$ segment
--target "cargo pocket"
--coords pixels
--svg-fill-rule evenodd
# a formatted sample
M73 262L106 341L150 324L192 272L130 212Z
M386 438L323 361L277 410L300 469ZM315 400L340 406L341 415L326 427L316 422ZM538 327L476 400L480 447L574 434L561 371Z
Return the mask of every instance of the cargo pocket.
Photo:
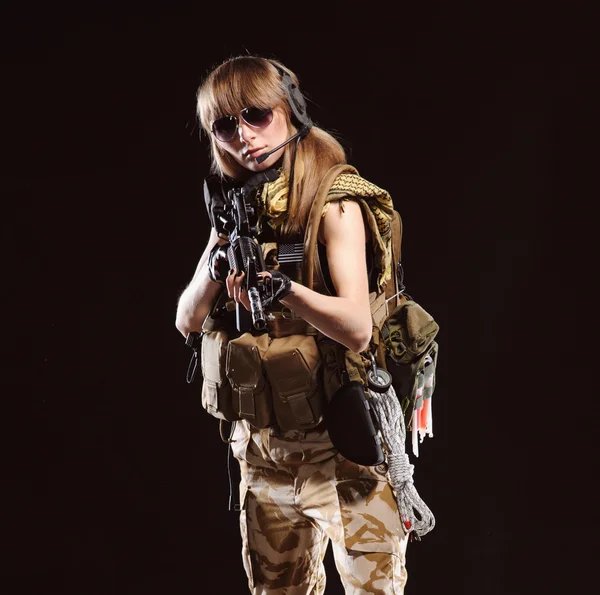
M397 538L403 538L405 534L403 530L395 497L387 478L387 465L369 466L358 465L348 460L338 453L336 457L336 486L340 507L346 548L362 551L372 551L393 552L398 545Z
M249 491L243 481L240 485L240 500L241 506L239 519L240 525L240 530L242 545L242 561L248 580L248 585L251 591L254 587L253 557L256 555L250 545L249 540L248 515L248 497Z
M233 406L240 418L245 419L252 425L259 429L274 425L274 417L270 387L264 376L262 364L263 355L267 351L270 339L267 333L255 337L250 333L244 333L239 337L230 341L227 347L226 364L226 374L231 385Z
M395 500L390 486L387 482L368 477L359 477L337 480L336 486L341 514L344 543L348 557L341 563L344 568L343 573L350 585L364 589L364 592L383 592L393 594L402 594L406 580L405 558L407 538L402 528ZM360 470L361 466L354 466ZM365 558L369 563L364 563Z
M231 386L226 376L225 366L228 340L228 335L223 331L211 331L204 334L201 346L201 367L203 379L202 392L202 404L206 411L215 417L229 421L235 421L240 419L233 406Z
M321 357L313 335L292 335L287 337L273 339L263 359L265 369L273 395L273 406L277 424L283 430L309 430L318 425L322 418L323 408L323 395L320 385Z

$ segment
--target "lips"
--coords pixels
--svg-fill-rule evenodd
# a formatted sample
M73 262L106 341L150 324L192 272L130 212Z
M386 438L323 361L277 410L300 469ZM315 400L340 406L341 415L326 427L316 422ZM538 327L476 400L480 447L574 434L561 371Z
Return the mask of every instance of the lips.
M259 154L267 147L263 147L261 148L253 149L246 152L246 157L252 159L250 158L255 158L259 156Z

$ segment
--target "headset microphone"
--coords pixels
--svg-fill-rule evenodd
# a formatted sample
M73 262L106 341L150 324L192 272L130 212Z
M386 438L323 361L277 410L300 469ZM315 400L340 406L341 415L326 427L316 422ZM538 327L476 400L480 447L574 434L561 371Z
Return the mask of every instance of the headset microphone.
M288 144L294 140L299 137L301 138L305 136L309 133L310 127L305 125L301 130L285 141L281 144L270 151L259 156L256 159L257 164L264 162L268 157Z

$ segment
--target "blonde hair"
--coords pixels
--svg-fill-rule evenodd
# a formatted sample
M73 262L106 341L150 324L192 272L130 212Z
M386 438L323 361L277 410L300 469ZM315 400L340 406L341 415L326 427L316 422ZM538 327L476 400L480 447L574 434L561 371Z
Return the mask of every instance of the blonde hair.
M282 107L288 124L288 130L290 137L298 131L292 121L292 112L276 65L287 72L298 87L298 77L280 62L253 56L239 56L227 60L211 71L199 87L197 95L197 113L201 124L211 141L212 172L242 180L250 174L227 153L222 150L211 131L212 121L225 114L237 114L247 106L266 108ZM308 134L298 144L294 173L293 186L288 202L288 213L282 232L283 236L303 234L310 209L319 184L327 171L334 165L347 162L343 147L332 135L314 124ZM284 148L283 163L284 171L289 177L296 144L294 140Z

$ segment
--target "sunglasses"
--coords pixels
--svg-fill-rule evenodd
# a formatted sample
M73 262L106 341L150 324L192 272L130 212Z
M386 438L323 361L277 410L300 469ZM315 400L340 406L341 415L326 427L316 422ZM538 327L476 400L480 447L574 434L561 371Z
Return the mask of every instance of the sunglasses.
M224 116L219 118L212 123L212 132L219 141L224 142L231 142L234 138L237 132L239 125L239 119L235 116ZM272 122L273 118L273 111L269 108L265 109L254 107L247 107L240 112L241 119L248 125L253 128L259 129L264 128Z

